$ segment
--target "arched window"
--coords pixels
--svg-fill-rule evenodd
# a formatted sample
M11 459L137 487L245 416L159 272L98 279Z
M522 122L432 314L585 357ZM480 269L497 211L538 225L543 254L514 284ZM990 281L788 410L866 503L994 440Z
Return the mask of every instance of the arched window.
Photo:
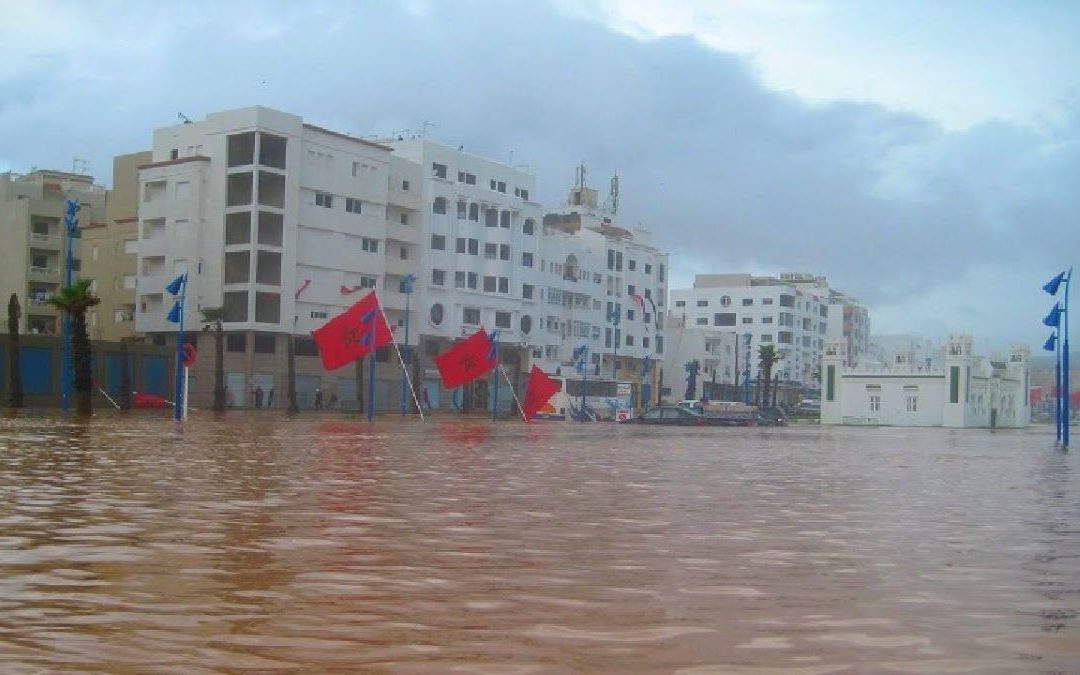
M438 214L445 214L447 209L447 199L443 197L436 197L433 202L433 213Z
M440 303L435 303L431 306L430 313L430 318L432 325L439 326L443 323L444 317L444 306Z
M520 329L523 335L527 335L531 333L532 327L532 317L529 315L522 315L520 319Z

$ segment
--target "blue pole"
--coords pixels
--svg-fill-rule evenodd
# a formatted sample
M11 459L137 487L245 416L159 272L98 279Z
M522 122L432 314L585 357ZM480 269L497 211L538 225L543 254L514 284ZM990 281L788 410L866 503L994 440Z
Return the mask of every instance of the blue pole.
M746 345L745 360L743 377L744 397L744 405L750 405L750 360L751 356L750 341L750 337L748 333L745 337L746 341Z
M589 365L588 360L588 350L585 346L581 357L583 366L582 369L582 391L581 404L582 420L584 422L586 411L587 374Z
M492 405L492 420L496 422L497 418L499 401L498 393L499 395L498 361L498 351L496 346L496 368L493 372L493 385L492 390L493 394Z
M409 362L409 330L410 304L412 288L411 282L407 277L403 289L406 295L406 305L404 325L404 343L403 362L407 369ZM402 373L400 396L400 413L403 418L406 413L406 381L405 372Z
M178 421L182 420L183 410L183 382L184 340L185 336L184 327L184 315L187 277L186 272L180 285L178 318L179 317L176 345L176 357L174 387L174 418Z
M1055 371L1055 410L1056 442L1060 443L1062 438L1062 357L1060 327L1060 323L1055 329L1055 344L1056 348Z
M1069 364L1068 307L1069 290L1071 282L1072 267L1070 267L1065 283L1064 309L1061 318L1064 323L1061 366L1062 374L1063 392L1062 406L1063 410L1062 419L1062 449L1067 450L1069 445L1070 425L1070 398L1071 394Z
M61 380L62 408L66 413L69 408L73 375L71 341L71 321L69 313L65 313L61 319L62 343L62 375ZM66 209L64 220L66 231L65 273L64 280L65 286L71 287L73 272L73 242L77 229L78 220L76 216L80 204L75 200L67 199L65 205Z
M369 423L374 421L375 403L375 378L376 358L375 349L372 349L369 361L369 375L367 409L367 419Z

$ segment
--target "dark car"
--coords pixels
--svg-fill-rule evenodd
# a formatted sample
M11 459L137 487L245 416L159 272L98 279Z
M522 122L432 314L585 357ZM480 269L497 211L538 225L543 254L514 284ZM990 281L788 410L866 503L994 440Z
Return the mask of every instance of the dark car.
M761 408L757 414L757 425L762 426L783 426L787 424L787 416L781 408L775 407Z
M689 426L703 426L706 422L702 415L678 406L664 406L654 408L633 419L632 422L640 424Z

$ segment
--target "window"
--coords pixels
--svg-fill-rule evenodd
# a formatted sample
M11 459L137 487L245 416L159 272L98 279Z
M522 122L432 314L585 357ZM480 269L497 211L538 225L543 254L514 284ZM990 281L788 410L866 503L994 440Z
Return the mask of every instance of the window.
M457 210L456 217L459 219L465 219L467 214L467 203L463 200L459 200L457 203Z
M443 197L436 197L433 201L432 209L434 214L446 214L447 204L447 199Z
M500 227L504 229L509 229L511 225L511 211L502 211L500 214Z
M522 229L523 234L528 235L534 235L535 222L532 218L528 218L523 222Z
M630 320L634 320L635 315L635 311L632 309L628 309L627 312L627 319Z
M531 334L532 326L532 317L528 315L522 315L519 322L520 328L521 333L525 335Z
M466 254L466 239L460 237L456 239L456 253L461 254Z
M742 316L741 323L744 324L752 324L753 322L753 317L747 316L743 317Z
M663 336L656 336L656 354L662 354L664 350L663 348L664 340Z
M696 320L696 325L708 325L708 318L706 317L698 317Z
M307 338L297 337L294 341L294 354L297 356L308 356L313 357L319 355L318 347L312 338Z
M478 255L479 245L479 240L471 237L468 241L468 250L469 254L474 255Z
M642 347L646 349L650 348L650 338L647 336L643 336L642 341Z
M788 331L780 331L778 334L778 342L782 344L792 344L792 332Z
M524 200L529 201L529 190L522 188L515 188L515 194Z
M651 264L645 262L644 267L644 273L649 276L652 272L652 268Z
M479 325L481 320L481 314L480 309L477 308L463 307L462 322L469 325Z
M761 318L761 323L766 324L772 324L774 320L774 317L770 316L765 316Z
M432 234L431 237L431 248L434 250L445 250L446 244L446 239L444 235ZM460 239L457 241L461 241Z
M409 191L410 189L410 182L407 180L402 180L401 184L402 188L402 191Z
M253 337L253 352L256 353L271 354L275 353L275 344L276 342L274 334L266 334L256 333Z
M458 171L458 181L466 184L475 185L476 183L476 175L463 171Z
M768 297L762 299L762 304L765 305L771 305L775 302L773 298L768 298Z
M529 252L522 252L521 257L521 262L522 266L527 267L533 267L533 253Z
M505 311L495 311L495 326L498 328L510 329L512 325L512 313Z
M454 284L455 288L465 288L465 284L466 274L464 271L456 271L455 274Z
M522 284L522 297L525 299L533 299L534 295L534 286L530 284Z
M708 301L706 300L697 300L696 305L698 307L707 307L708 305ZM721 302L722 306L725 303Z
M360 279L361 282L360 285L362 289L372 289L376 288L377 278L372 276L362 275Z
M762 334L760 337L760 343L771 343L773 340L773 334Z
M726 295L721 297L720 301L721 307L727 307L731 305L731 297Z
M915 394L907 394L906 399L906 408L907 412L917 412L917 408L918 396Z
M225 333L226 342L225 346L227 352L237 352L241 353L246 352L247 344L247 333Z
M331 194L322 192L315 192L315 205L327 208L332 208L333 198Z
M627 263L629 272L630 271L632 271L636 270L636 261L633 259L628 259L628 263Z
M360 199L354 199L351 197L345 197L345 210L351 213L360 213Z
M646 288L643 293L645 299L651 299L651 289Z
M635 343L635 339L633 335L626 334L625 339L625 345L628 346L634 346Z
M742 306L752 306L753 304L753 299L751 298L745 298L743 299L742 300Z
M881 399L880 395L876 394L871 394L869 397L869 408L871 412L880 412Z
M469 220L479 222L479 205L476 203L470 203L469 208Z
M467 272L467 288L475 290L478 288L478 277L477 273L471 272Z
M637 288L633 285L628 285L627 288L627 295L631 295L629 296L635 295L636 289Z
M445 286L445 281L446 271L439 269L432 269L432 284L439 286Z
M363 251L371 253L377 253L379 248L379 240L365 237L361 237L361 242L362 246L361 247Z
M509 277L498 277L498 292L504 294L509 294Z
M494 228L498 226L499 213L496 209L490 208L485 210L485 226Z
M430 307L429 317L432 324L438 326L442 324L444 319L444 309L442 303L435 303Z
M684 308L686 305L685 301L681 300L677 300L675 303L676 308Z
M352 161L351 174L354 178L359 174L360 162Z
M433 176L437 178L446 179L448 174L447 165L433 162L432 165L432 172Z
M795 300L794 296L790 295L779 295L779 305L783 307L788 307L793 308L794 306Z
M715 313L713 317L713 326L732 326L736 325L736 314L732 312L727 313Z
M509 245L503 244L499 244L499 256L501 260L509 261L511 258L511 251Z
M483 288L484 292L489 292L493 293L497 291L496 290L497 280L495 276L484 276L484 283Z
M484 252L484 257L488 259L495 259L497 255L498 248L497 244L493 243L485 243Z

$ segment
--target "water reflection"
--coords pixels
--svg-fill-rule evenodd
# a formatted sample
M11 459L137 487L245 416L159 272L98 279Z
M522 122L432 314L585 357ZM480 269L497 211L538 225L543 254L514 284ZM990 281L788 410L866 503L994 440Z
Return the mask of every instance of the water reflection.
M1076 672L1080 663L1080 528L1076 456L1054 453L1045 434L924 430L787 428L662 430L594 425L492 424L484 420L367 423L339 417L280 417L231 413L223 418L197 417L184 427L152 417L99 417L88 423L21 416L0 420L0 667L5 672L114 669L191 672L292 668L428 672L685 672L689 673Z

